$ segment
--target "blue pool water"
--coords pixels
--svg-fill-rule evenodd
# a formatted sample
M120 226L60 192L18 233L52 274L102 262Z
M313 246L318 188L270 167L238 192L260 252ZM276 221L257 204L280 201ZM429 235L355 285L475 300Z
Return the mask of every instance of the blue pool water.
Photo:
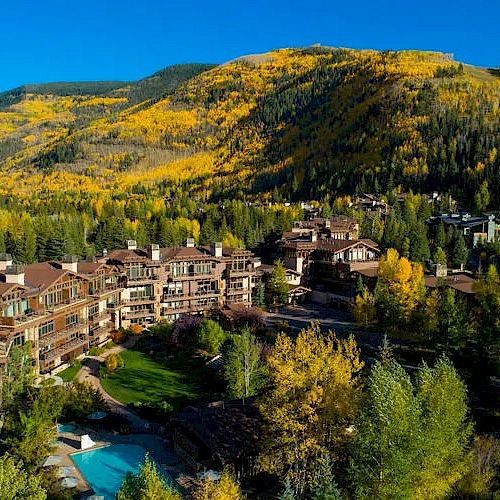
M72 432L75 430L76 426L73 424L58 424L57 427L58 432Z
M136 473L143 462L146 454L146 450L140 446L132 444L116 444L90 451L72 454L71 457L95 494L104 496L104 500L114 500L125 476L129 472ZM169 484L173 484L173 480L162 470L158 468L162 473Z

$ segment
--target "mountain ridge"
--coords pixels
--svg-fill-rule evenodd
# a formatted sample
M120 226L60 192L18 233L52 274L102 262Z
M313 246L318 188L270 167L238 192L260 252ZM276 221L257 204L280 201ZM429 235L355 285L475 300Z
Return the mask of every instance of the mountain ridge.
M15 174L19 196L26 190L38 192L42 184L64 176L71 186L121 192L139 185L173 187L186 182L201 197L267 196L277 190L282 197L295 199L346 194L361 190L384 191L400 185L404 189L427 190L432 186L466 198L486 179L498 186L498 108L500 81L491 71L453 61L448 54L425 51L384 51L342 49L317 46L300 49L285 49L245 56L221 65L185 65L178 79L175 65L142 80L143 86L135 94L124 86L97 97L67 96L51 100L30 96L0 115L0 146L5 146L0 158L1 171ZM26 108L43 108L37 117L22 115ZM164 78L160 91L154 85L155 80ZM479 147L471 142L477 134Z

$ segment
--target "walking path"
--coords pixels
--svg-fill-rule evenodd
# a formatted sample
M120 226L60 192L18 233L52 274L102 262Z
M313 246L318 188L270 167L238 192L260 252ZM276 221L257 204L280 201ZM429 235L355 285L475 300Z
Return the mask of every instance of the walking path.
M81 382L85 382L89 383L101 393L111 412L121 416L127 418L135 430L147 430L151 427L151 423L146 419L140 417L131 409L107 393L102 386L99 376L100 363L104 361L106 357L113 353L119 353L131 348L136 344L137 337L130 336L123 344L115 346L107 350L102 354L98 356L89 356L86 358L87 362L82 367L76 375L76 379Z

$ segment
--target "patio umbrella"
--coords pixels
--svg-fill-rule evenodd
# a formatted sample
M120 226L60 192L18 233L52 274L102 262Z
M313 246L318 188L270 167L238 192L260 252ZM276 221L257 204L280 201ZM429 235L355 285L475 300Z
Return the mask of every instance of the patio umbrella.
M77 478L73 476L69 476L62 479L61 484L62 487L67 488L75 488L78 484L78 478Z
M88 419L93 420L99 420L104 418L108 415L107 414L106 412L97 411L99 412L94 412L88 415Z
M43 467L47 467L57 465L61 463L62 459L62 457L58 455L50 455L44 462L42 465Z

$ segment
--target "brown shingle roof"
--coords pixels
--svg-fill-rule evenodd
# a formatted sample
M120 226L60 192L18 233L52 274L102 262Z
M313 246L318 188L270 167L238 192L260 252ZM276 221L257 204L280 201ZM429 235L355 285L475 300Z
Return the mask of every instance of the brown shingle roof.
M42 290L50 286L70 271L57 268L48 262L42 262L25 266L25 284L30 287L34 288L38 288Z
M475 279L465 274L457 274L453 275L449 275L444 278L439 278L435 276L425 276L425 285L430 288L434 288L438 287L442 283L449 287L458 291L462 293L469 294L475 294L474 285L477 281Z

